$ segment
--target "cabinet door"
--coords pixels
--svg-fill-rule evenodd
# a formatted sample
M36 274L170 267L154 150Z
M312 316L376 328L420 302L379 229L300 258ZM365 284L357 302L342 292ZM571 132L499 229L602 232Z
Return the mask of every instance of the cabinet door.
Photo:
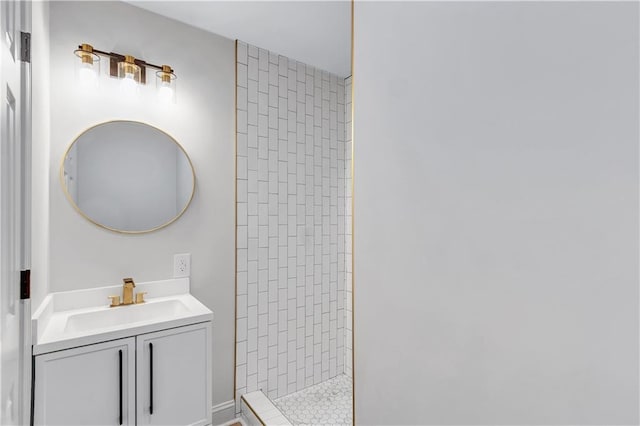
M138 425L205 425L211 423L211 385L212 381L211 364L211 323L207 322L190 326L181 327L143 335L137 336L137 417Z
M135 338L128 338L35 356L35 376L34 425L135 425Z

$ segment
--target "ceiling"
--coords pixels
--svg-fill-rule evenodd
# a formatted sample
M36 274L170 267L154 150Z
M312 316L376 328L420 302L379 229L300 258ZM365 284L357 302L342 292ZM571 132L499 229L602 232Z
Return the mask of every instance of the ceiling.
M350 55L351 43L351 4L349 0L331 1L174 1L153 1L135 0L126 2L142 8L226 37L240 40L344 77L351 75Z

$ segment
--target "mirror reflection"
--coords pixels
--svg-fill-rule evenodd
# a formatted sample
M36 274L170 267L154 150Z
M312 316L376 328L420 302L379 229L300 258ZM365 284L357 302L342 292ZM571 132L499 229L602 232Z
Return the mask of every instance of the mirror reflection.
M94 126L83 133L72 143L64 157L61 172L61 178L67 197L81 214L95 224L116 231L130 233L148 232L166 226L178 218L187 208L193 195L195 184L195 175L189 158L181 146L171 136L156 128L143 123L130 121L113 121Z

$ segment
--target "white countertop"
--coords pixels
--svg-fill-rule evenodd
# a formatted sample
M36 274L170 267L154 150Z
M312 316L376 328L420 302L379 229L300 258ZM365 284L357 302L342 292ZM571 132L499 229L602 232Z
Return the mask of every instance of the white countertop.
M146 292L144 304L121 306L113 308L109 307L108 295L122 295L122 285L49 294L32 317L33 354L35 355L147 333L175 327L213 320L213 313L189 293L189 278L167 280L143 283L137 283L133 293Z

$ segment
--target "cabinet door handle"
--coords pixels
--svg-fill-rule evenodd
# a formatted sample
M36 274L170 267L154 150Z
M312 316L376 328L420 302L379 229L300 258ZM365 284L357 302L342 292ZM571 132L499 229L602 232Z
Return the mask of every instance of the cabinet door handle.
M119 350L119 425L123 425L123 368L122 357L123 353L122 350Z
M150 383L150 415L154 414L153 413L153 344L149 343L150 369L149 371Z

